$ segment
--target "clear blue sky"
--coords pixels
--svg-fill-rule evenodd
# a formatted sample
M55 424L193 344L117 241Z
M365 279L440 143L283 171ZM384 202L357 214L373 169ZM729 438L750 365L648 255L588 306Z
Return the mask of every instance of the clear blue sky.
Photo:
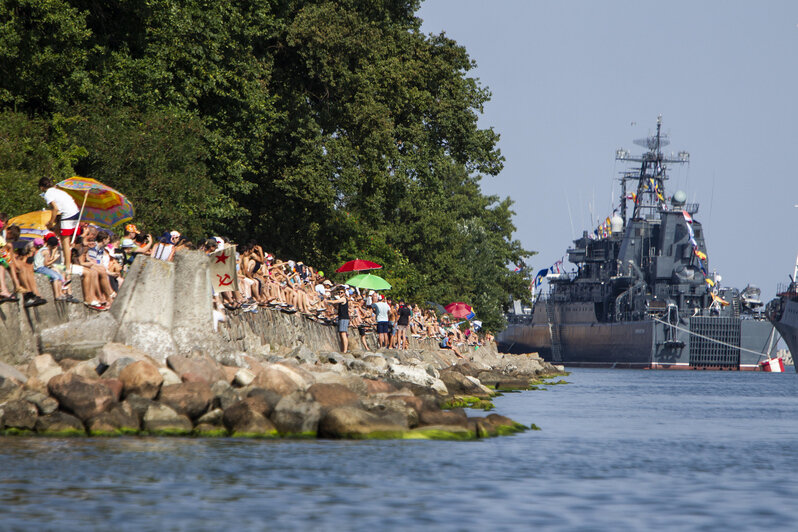
M798 1L679 1L675 2L617 1L426 0L419 13L425 33L445 33L465 47L479 67L470 73L493 93L481 119L481 127L492 127L501 134L500 148L507 161L499 177L483 179L483 191L515 200L516 239L539 254L529 261L532 268L548 267L564 254L572 239L591 227L591 203L594 218L605 218L612 210L612 187L621 165L614 162L615 149L623 147L638 155L642 149L631 142L653 131L660 113L672 143L664 151L690 151L691 163L687 169L672 167L668 195L681 188L701 206L695 218L704 224L711 268L723 276L723 284L742 288L749 283L759 286L766 301L775 295L776 282L788 281L798 250L798 166L793 158L798 152Z

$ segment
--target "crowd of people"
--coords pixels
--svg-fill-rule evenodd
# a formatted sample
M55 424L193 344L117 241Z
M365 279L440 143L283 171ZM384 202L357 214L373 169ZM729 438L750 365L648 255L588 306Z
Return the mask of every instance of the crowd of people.
M368 332L376 333L379 348L408 349L411 338L436 344L462 358L462 350L492 341L492 336L479 330L479 322L458 321L446 314L439 316L435 309L388 298L382 293L335 283L321 272L301 262L278 260L255 242L236 246L236 266L238 289L214 294L214 327L230 312L275 311L300 314L308 319L338 328L343 353L349 351L349 330L356 331L361 349L372 350L367 341ZM173 261L176 252L183 249L200 250L210 255L235 245L227 238L216 236L195 244L176 231L168 231L157 237L141 231L133 224L126 224L123 235L79 221L80 210L70 195L55 187L50 179L42 178L38 185L51 214L47 233L33 240L21 238L20 226L8 225L9 216L0 212L0 303L19 301L20 297L27 308L47 302L37 288L36 275L44 276L51 282L53 299L66 303L82 303L72 295L71 282L76 275L80 280L84 304L93 310L104 311L111 307L127 271L139 255L146 255L158 260Z

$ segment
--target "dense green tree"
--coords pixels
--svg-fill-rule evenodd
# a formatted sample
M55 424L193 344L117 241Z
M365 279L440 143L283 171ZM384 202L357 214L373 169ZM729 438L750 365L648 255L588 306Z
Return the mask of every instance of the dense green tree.
M488 327L501 327L501 310L509 294L522 295L528 280L506 269L527 254L513 238L511 202L482 194L479 184L482 177L499 175L503 162L494 130L478 128L477 118L491 94L468 74L475 66L464 48L444 35L423 35L416 0L206 1L0 0L0 108L14 114L14 122L0 128L9 149L0 146L0 179L10 194L6 208L23 207L36 174L63 175L75 170L107 182L132 196L141 220L153 229L176 228L197 235L211 231L263 242L269 250L329 269L349 258L360 257L380 261L396 295L418 301L465 301L474 305Z

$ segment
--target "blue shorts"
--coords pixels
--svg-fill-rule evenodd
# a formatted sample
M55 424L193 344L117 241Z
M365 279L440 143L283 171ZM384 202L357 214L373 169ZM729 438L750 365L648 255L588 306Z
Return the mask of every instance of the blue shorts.
M338 332L343 333L347 332L350 320L348 319L339 319L338 322Z
M34 270L35 272L40 274L45 275L52 281L58 280L64 282L64 277L58 272L49 268L42 266Z
M390 322L384 321L386 322L377 322L377 333L380 334L388 334L390 331Z

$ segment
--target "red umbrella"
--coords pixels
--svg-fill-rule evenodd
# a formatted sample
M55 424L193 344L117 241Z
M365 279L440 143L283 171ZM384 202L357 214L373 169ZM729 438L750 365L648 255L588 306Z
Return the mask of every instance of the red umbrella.
M451 314L454 318L462 318L469 319L475 316L471 306L463 302L454 302L444 307L447 313Z
M346 262L340 268L335 271L338 272L362 271L382 268L382 266L376 263L369 261L357 259Z

